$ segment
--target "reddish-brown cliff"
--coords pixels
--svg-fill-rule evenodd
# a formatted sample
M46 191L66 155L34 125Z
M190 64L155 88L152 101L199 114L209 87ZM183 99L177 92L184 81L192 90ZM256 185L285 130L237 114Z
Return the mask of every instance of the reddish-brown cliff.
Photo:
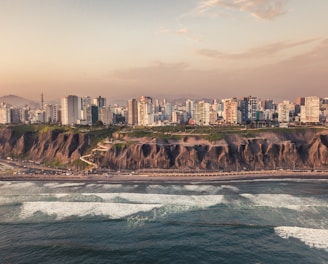
M0 155L3 159L8 156L17 157L42 162L59 161L57 162L65 163L76 160L84 153L88 145L88 134L68 133L58 130L51 130L44 132L36 132L28 131L19 134L10 128L0 129Z
M277 130L277 132L262 132L251 138L235 134L225 136L221 141L211 142L191 136L178 140L170 139L162 140L154 138L143 138L137 140L126 138L108 145L108 151L93 151L89 160L104 168L119 169L128 169L132 170L150 168L191 170L200 169L223 170L251 170L288 168L293 169L328 169L328 131L316 132L312 130L295 130L282 133ZM55 129L43 132L23 132L19 134L10 128L2 128L0 132L0 157L4 158L8 156L17 157L43 162L57 161L61 163L68 163L78 159L85 154L89 146L90 137L88 133L70 133Z
M328 136L327 132L321 132L317 133L310 131L283 133L261 133L257 136L253 138L247 138L236 135L228 135L225 139L218 142L210 142L203 140L199 141L190 139L173 142L165 143L143 140L143 142L131 144L115 144L111 145L106 153L96 153L93 156L93 161L101 166L116 169L130 169L151 168L174 169L191 170L198 169L221 170L242 170L277 169L281 168L288 169L323 169L328 167Z

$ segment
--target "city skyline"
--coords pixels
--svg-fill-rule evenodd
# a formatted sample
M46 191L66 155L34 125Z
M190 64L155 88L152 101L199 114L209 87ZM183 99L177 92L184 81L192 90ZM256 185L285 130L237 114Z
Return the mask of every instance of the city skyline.
M262 100L256 97L251 96L238 99L234 98L220 100L220 99L209 102L203 100L197 101L188 99L184 102L172 103L165 100L161 101L155 98L140 95L139 99L129 99L126 107L117 105L111 106L106 104L107 99L101 96L93 99L89 96L80 97L75 95L68 95L61 98L61 104L45 104L41 95L41 105L31 108L29 104L21 106L0 102L0 124L17 124L44 123L53 124L72 125L121 124L144 126L161 126L171 124L184 124L205 126L212 125L228 125L255 124L269 126L277 126L278 123L285 128L290 122L293 127L295 123L299 124L318 123L325 124L328 116L328 98L323 99L317 96L305 97L297 98L296 103L286 100L277 104L272 100Z
M229 98L244 95L256 95L262 98L271 98L278 101L311 95L326 96L328 67L328 37L325 27L328 23L328 19L325 13L328 8L328 2L323 0L308 1L304 0L228 0L138 1L104 1L70 0L66 1L16 0L1 0L0 5L1 29L3 37L0 49L0 96L15 94L29 99L38 98L41 93L47 95L47 100L55 100L60 98L62 94L78 94L96 97L100 94L114 101L137 97L141 94L170 99L179 97L200 98Z

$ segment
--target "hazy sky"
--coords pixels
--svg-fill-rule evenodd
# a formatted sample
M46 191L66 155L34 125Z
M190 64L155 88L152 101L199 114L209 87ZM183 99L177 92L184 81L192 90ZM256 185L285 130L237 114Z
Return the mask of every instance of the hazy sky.
M56 99L69 94L96 96L100 95L108 98L109 102L143 95L171 98L184 97L199 98L203 97L216 98L242 97L251 95L279 100L311 95L328 96L328 0L144 0L0 0L0 96L13 94L37 100L43 91L45 100Z

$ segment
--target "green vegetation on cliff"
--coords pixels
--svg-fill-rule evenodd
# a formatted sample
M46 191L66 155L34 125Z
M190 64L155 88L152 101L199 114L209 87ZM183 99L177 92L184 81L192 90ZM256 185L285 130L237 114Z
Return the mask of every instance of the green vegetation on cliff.
M52 167L74 167L80 169L86 168L87 164L80 161L80 157L89 154L90 161L104 167L149 168L170 168L174 166L190 168L216 168L220 167L236 169L232 166L255 168L270 168L286 166L292 168L299 164L305 167L319 167L325 164L321 157L328 157L326 151L326 145L328 138L316 136L318 132L323 135L327 134L325 127L310 128L306 127L250 129L246 127L222 126L204 127L183 125L158 127L100 126L96 127L82 126L71 127L47 125L18 125L0 127L0 156L4 158L8 157L38 161ZM284 153L285 157L279 157ZM285 153L284 149L290 151ZM294 153L298 153L296 158Z

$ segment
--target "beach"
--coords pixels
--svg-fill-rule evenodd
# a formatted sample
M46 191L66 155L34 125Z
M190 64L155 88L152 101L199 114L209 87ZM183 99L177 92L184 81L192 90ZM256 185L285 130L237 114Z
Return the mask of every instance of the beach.
M0 181L68 181L89 182L96 181L117 183L121 182L204 182L235 181L244 181L258 179L286 179L288 178L295 179L299 178L304 179L328 179L328 171L324 170L285 170L281 169L277 170L263 170L249 171L245 170L241 171L196 171L188 172L176 170L150 170L110 172L98 173L73 172L69 170L57 171L62 173L56 174L46 173L53 170L41 165L33 165L33 168L37 171L43 171L43 173L25 173L20 169L29 169L16 162L3 160L0 163Z
M85 175L81 174L73 175L46 175L40 174L30 175L26 174L16 175L8 175L4 174L0 175L0 180L5 181L70 181L87 182L96 181L117 183L120 182L208 182L231 181L244 181L258 179L289 179L287 178L296 179L298 178L303 179L328 179L328 171L294 171L290 170L278 171L269 170L267 171L253 171L231 172L219 172L175 173L147 173L141 174L121 173L105 174L107 175L97 174L93 174Z

